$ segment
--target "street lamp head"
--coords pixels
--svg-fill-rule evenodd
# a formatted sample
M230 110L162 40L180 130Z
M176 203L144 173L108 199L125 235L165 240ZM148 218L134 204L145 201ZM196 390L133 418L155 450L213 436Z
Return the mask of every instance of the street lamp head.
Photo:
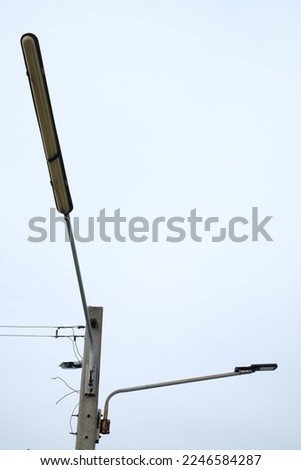
M263 364L253 364L249 366L241 366L235 367L234 371L238 373L242 372L246 372L253 373L257 371L274 371L279 366L275 363L267 363Z
M46 79L39 42L36 36L31 33L26 33L21 38L21 44L31 91L41 135L49 171L57 209L61 213L65 215L71 212L73 208L72 202L62 157L53 114Z
M58 366L64 369L77 369L82 368L82 361L66 361L68 362L63 362Z
M46 156L47 160L53 158L59 153L59 145L52 112L44 68L43 65L41 51L39 45L38 39L33 33L25 33L21 39L21 43L29 81L39 124Z

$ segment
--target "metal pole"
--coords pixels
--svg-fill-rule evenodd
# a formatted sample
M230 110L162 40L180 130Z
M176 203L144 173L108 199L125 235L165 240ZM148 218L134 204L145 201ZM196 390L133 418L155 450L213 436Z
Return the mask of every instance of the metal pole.
M69 214L63 216L64 217L66 224L73 257L79 287L86 323L87 331L90 344L89 353L89 370L88 385L93 388L93 373L95 365L94 362L95 361L94 356L95 356L92 331L86 299L79 263L77 255L76 247L75 243Z
M90 341L88 331L86 332L84 348L84 353L81 380L80 396L76 442L76 450L95 450L95 445L99 440L99 435L100 417L98 411L98 398L99 386L100 368L101 346L103 307L88 307L89 322L92 332L95 348L95 357L94 394L87 393L86 386L86 374L90 351Z

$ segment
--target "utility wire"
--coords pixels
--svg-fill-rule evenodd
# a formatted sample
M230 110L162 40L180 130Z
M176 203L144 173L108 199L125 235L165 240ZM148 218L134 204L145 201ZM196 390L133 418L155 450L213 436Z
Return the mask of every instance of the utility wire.
M16 326L18 325L0 325L0 328L16 328L20 329L24 328L41 329L83 329L86 327L82 325L64 326L44 326L46 325L40 326L36 326L22 325Z
M84 338L84 335L43 335L25 334L0 334L0 337L26 337L45 338L56 338L54 339L61 338Z
M45 334L24 334L0 333L0 337L32 337L47 338L45 337L52 338L83 338L84 335L75 334L74 329L83 329L86 327L82 325L64 326L44 326L46 325L39 326L33 325L35 326L25 325L0 325L0 328L11 329L54 329L56 330L55 335ZM72 329L72 334L66 335L58 334L61 329Z

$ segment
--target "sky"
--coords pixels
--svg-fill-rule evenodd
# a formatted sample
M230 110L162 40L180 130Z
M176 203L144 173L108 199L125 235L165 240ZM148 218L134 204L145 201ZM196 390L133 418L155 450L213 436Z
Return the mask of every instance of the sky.
M96 449L300 449L300 299L300 176L301 42L300 21L300 1L176 0L2 1L0 6L1 100L1 275L0 352L2 359L0 449L73 449L75 445L76 419L80 371L59 369L60 362L77 360L83 348L83 340L66 338L3 336L9 334L54 334L58 326L84 325L84 317L70 248L65 241L63 223L54 221L54 200L20 46L21 35L31 31L39 38L55 119L74 206L71 219L77 218L81 238L87 237L89 220L96 227L93 239L76 242L88 305L104 307L99 408L113 389L232 371L235 366L269 362L279 363L276 371L113 396L110 407L111 434L102 437ZM104 227L111 241L101 239L97 219L103 210L111 218L117 209L126 220L120 227L124 242L117 239L111 222ZM29 224L36 216L47 235L42 242ZM192 210L199 219L194 236L189 219ZM51 326L51 329L16 329L7 326ZM146 236L142 241L133 241L128 232L135 222L135 237ZM154 237L153 220L163 218ZM222 228L226 228L224 240L214 241ZM50 241L50 224L55 233L55 241ZM178 227L185 231L184 239L180 240ZM267 234L258 227L262 221Z

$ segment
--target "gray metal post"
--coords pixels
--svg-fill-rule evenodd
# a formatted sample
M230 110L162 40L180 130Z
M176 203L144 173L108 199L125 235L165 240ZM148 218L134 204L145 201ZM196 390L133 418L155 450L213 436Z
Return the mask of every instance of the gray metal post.
M99 380L100 374L101 339L102 331L102 327L103 307L88 307L88 312L92 328L95 358L95 371L94 380L95 385L92 394L87 391L86 382L86 376L89 372L89 335L86 329L83 362L81 380L80 397L78 419L76 442L76 450L95 450L95 445L99 440L99 428L98 403Z

